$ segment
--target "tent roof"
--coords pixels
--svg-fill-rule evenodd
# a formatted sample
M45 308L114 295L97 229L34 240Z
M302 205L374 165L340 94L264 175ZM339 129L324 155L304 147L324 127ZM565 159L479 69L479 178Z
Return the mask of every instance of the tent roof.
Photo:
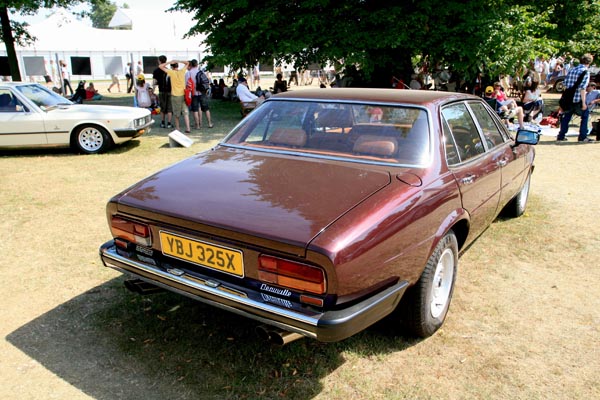
M33 25L29 28L30 33L37 38L33 45L19 48L23 50L52 51L76 51L80 52L101 51L172 51L203 50L203 37L183 38L194 22L190 14L181 12L165 13L157 13L144 10L119 9L111 21L112 26L125 26L130 25L132 29L97 29L77 19L71 14L63 10L57 12L41 22Z
M117 10L109 23L109 28L128 27L132 28L133 19L127 15L127 13L122 9L117 9Z

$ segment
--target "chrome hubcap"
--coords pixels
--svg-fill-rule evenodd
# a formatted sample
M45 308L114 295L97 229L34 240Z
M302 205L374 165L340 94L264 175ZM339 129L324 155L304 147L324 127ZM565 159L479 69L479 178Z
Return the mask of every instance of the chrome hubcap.
M437 264L433 280L431 302L430 307L431 313L434 318L440 317L446 308L450 295L455 270L454 261L454 255L451 249L445 249L440 258Z
M79 137L79 141L80 145L84 150L92 152L98 150L102 146L104 139L101 132L97 129L89 127L91 128L86 128L80 132Z

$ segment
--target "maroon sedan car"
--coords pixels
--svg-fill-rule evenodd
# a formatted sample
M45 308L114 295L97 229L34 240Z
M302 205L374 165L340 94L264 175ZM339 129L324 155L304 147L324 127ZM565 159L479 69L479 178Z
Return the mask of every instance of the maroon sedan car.
M114 239L99 248L103 264L134 276L125 284L131 289L144 293L161 287L261 322L263 334L284 343L290 337L302 335L328 342L345 339L388 315L411 334L423 337L433 334L444 322L452 296L460 252L489 226L502 210L519 217L526 207L538 133L521 129L513 137L494 112L482 99L467 95L427 91L343 88L295 91L273 96L245 118L219 145L156 173L110 199L106 213Z

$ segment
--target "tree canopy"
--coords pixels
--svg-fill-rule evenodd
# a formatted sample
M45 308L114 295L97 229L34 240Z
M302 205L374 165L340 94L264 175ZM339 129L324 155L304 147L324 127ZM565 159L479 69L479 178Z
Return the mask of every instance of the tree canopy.
M252 66L258 63L286 62L301 68L313 63L332 63L341 67L358 67L368 84L374 86L389 86L389 77L409 75L417 63L426 61L431 65L438 63L452 68L467 77L472 77L479 71L484 70L489 74L513 73L536 56L549 56L569 51L576 56L584 52L597 53L600 45L600 0L561 2L546 0L410 0L399 1L379 0L347 0L343 2L328 0L253 1L249 0L178 0L172 9L192 12L197 22L188 35L204 33L209 54L204 59L213 65L228 65L236 68Z
M18 12L24 15L33 15L42 7L51 7L58 6L65 7L79 3L82 0L0 0L0 20L2 28L1 40L5 43L9 65L11 72L13 81L21 81L15 47L15 42L21 44L36 39L29 35L26 29L27 24L14 22L10 20L8 11Z
M207 55L204 60L214 65L226 65L236 68L283 62L302 68L314 63L335 65L338 70L345 68L358 69L367 85L387 87L391 76L408 76L416 65L423 63L447 66L469 79L481 70L492 76L505 73L512 74L536 56L550 56L568 52L576 56L588 51L596 56L600 46L600 0L583 0L575 2L562 2L551 0L384 0L292 0L288 1L262 0L177 0L172 9L191 12L197 22L188 35L206 34ZM1 39L6 45L13 80L20 80L14 44L34 39L27 34L26 25L10 21L8 11L33 14L43 7L69 7L85 1L91 5L90 17L96 27L106 27L117 6L108 0L0 0Z
M117 5L109 0L95 0L90 2L91 8L89 12L86 11L79 14L83 17L88 16L92 22L92 27L97 28L104 29L109 27L109 23L117 10Z

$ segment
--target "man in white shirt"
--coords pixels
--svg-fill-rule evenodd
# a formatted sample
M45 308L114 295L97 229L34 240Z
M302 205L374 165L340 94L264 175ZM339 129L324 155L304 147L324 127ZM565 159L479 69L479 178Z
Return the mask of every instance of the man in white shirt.
M596 83L594 82L590 82L586 89L587 94L586 95L586 102L588 110L591 111L594 109L596 104L600 103L600 90L596 90Z
M238 78L238 84L236 89L236 93L238 97L241 102L255 102L257 106L261 104L265 99L263 95L259 97L254 94L249 90L247 81L244 77Z

